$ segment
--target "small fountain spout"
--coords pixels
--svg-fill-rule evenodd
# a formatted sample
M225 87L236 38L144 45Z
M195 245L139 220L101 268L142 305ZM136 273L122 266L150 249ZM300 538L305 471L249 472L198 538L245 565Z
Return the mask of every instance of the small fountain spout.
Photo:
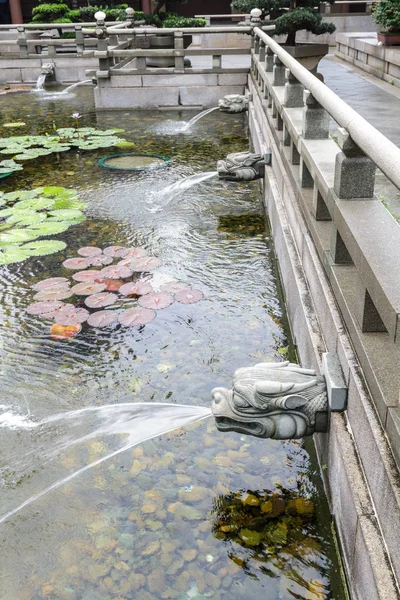
M265 166L271 164L271 153L267 152L265 156L258 154L253 154L247 151L243 152L228 154L225 160L219 160L217 163L217 171L220 179L232 181L249 181L263 178L265 173Z
M194 123L195 123L207 115L214 111L218 110L218 107L213 107L207 109L196 115L189 121L188 121L182 129L182 131L186 131L190 129Z
M38 78L36 85L36 91L41 91L44 89L44 85L46 80L46 78L54 78L55 72L55 67L53 63L46 63L41 65L41 73Z
M302 368L298 365L287 362L273 363L261 363L251 367L238 369L234 374L232 388L214 388L211 393L212 397L212 409L219 431L234 431L263 438L270 438L279 440L296 439L311 435L316 432L327 432L329 428L330 412L343 412L347 405L347 389L337 356L329 352L322 355L321 375L317 375L315 370Z
M241 113L247 111L248 109L250 97L242 95L236 94L231 94L223 97L218 103L218 107L221 112L232 113Z

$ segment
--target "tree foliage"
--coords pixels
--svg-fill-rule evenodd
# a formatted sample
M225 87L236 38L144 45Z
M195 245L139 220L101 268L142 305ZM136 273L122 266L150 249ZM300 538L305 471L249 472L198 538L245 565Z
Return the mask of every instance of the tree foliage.
M385 32L392 33L396 33L400 32L400 0L382 0L374 6L373 17L376 22L381 25Z

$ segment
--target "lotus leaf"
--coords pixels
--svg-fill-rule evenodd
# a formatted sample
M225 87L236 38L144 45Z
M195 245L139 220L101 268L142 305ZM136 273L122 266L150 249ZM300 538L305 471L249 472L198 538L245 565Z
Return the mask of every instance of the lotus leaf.
M99 130L95 130L93 133L94 135L99 136L109 136L121 133L125 132L124 131L124 129L116 128L112 128L114 129L110 129L103 131Z
M21 247L17 245L9 245L6 249L0 252L0 265L5 265L18 262L21 262L29 257L29 254Z
M40 213L36 212L26 213L19 211L12 215L7 219L6 224L17 224L20 226L27 226L42 222L46 219L46 213Z
M16 203L13 207L14 211L29 210L39 210L48 209L53 206L54 202L51 198L40 197L38 198L34 198L20 201Z
M36 225L32 225L28 230L37 233L37 237L41 236L45 236L54 235L61 233L66 230L70 227L70 223L63 221L56 221L50 222L47 219L46 222Z
M47 186L43 188L42 195L46 197L51 197L56 196L70 190L65 190L65 188L57 186Z
M39 237L42 233L32 230L28 229L21 229L15 228L7 232L0 235L0 241L5 242L12 244L17 244L33 240Z
M52 254L60 251L66 248L66 243L60 240L40 240L28 243L21 246L21 250L29 252L29 256L42 256Z
M117 142L113 145L117 148L126 150L128 149L132 149L135 145L133 142L125 141L120 141L122 142Z
M58 221L68 220L69 221L74 221L75 219L79 219L82 217L82 213L80 210L68 209L57 209L59 210L54 210L50 212L49 211L49 216Z
M30 199L36 197L39 193L37 189L32 189L34 190L19 190L12 192L5 193L3 197L4 197L5 200L10 201L23 200Z

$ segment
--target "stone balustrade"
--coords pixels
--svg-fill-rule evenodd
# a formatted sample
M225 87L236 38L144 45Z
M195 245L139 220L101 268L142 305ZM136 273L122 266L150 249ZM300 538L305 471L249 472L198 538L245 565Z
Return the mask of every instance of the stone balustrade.
M345 103L265 33L255 27L249 90L252 100L248 109L254 150L263 154L268 147L272 153L271 167L266 167L265 188L265 204L271 220L293 334L303 364L319 366L321 352L327 349L338 354L350 388L346 434L339 420L333 420L329 443L317 440L322 456L333 468L328 474L332 504L344 550L344 560L349 577L356 577L357 556L365 553L358 536L363 526L362 513L344 514L345 506L360 506L357 495L362 488L370 493L373 500L365 514L377 519L382 553L386 545L393 569L385 572L388 594L381 596L377 582L383 573L377 569L362 593L360 586L355 598L397 598L396 579L400 579L400 502L398 470L400 463L400 411L399 407L400 363L400 226L374 194L375 173L378 168L400 190L400 150ZM338 471L338 463L344 464L349 460L351 443L362 475L358 492L349 482L350 463ZM338 457L349 431L352 435L346 456ZM329 134L332 121L337 122L337 138Z

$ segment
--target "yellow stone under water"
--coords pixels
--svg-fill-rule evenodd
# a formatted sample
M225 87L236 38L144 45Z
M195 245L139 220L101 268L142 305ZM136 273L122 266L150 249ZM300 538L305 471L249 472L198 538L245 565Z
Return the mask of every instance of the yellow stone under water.
M104 163L106 166L124 169L133 169L150 168L157 167L165 163L164 159L153 156L137 155L128 155L126 156L119 156L107 159Z

